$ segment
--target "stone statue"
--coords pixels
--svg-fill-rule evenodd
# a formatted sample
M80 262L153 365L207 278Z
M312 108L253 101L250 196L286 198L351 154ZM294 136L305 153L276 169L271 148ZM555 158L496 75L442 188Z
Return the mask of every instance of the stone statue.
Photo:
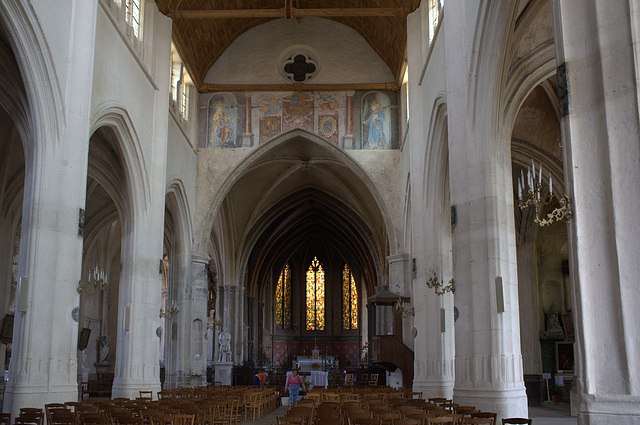
M162 265L162 278L163 282L162 286L163 290L168 288L168 282L169 264L169 260L167 254L165 253L163 257L161 265Z
M215 309L215 305L217 296L217 270L213 259L210 259L209 263L204 266L206 270L208 278L208 310L211 311Z
M218 338L219 342L219 349L218 362L226 362L231 360L231 336L228 331L224 331L219 334Z
M99 351L99 363L104 363L108 362L107 358L109 353L109 349L110 347L106 336L102 336L100 340Z
M549 308L547 315L547 331L562 331L562 328L559 322L557 309L554 303L552 303Z

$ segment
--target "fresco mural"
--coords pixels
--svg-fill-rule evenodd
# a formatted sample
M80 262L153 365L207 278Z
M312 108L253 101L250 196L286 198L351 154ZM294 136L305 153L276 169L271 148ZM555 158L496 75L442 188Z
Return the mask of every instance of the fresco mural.
M390 135L389 116L389 100L387 96L379 92L373 92L363 96L362 109L362 116L366 118L362 122L361 142L364 149L390 149L391 145L388 136Z
M201 122L207 122L207 128L201 124L199 146L203 148L254 148L268 142L283 132L298 128L314 133L343 149L372 150L399 149L397 93L385 91L306 91L304 92L253 92L213 93L201 95Z
M238 110L237 99L232 94L217 94L212 97L209 102L209 135L207 147L238 147L237 137L238 133L237 129L238 125Z

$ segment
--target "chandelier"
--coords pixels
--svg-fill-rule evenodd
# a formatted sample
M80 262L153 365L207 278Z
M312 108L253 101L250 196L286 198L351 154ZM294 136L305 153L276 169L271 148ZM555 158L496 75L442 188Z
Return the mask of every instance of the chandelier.
M88 272L87 280L85 281L79 280L78 285L77 291L80 293L84 292L90 295L94 295L98 291L104 291L107 286L107 281L108 279L106 273L96 265L95 269Z
M398 299L395 306L396 310L403 318L407 318L413 316L415 316L415 312L413 307L409 308L405 306L405 302L398 298Z
M179 313L179 309L178 304L174 302L171 307L166 312L165 310L161 308L160 311L159 317L161 318L165 318L171 321L172 320L176 318L178 313Z
M517 203L519 208L523 211L531 207L535 208L534 222L542 227L547 226L557 221L570 219L572 215L570 208L570 198L566 195L559 198L553 194L553 183L551 173L549 176L548 191L544 186L542 180L542 164L539 166L537 182L535 165L532 159L531 167L527 167L526 180L523 169L517 183ZM561 207L556 208L545 216L545 208L552 203L555 198Z
M427 280L426 284L428 288L432 288L437 295L443 295L447 292L455 293L454 279L452 278L448 281L446 286L444 285L444 281L440 281L437 276L437 274L435 270L432 271L433 275Z

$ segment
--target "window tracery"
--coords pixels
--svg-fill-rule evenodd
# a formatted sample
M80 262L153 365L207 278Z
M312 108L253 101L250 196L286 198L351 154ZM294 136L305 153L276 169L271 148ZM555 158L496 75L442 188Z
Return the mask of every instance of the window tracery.
M346 263L343 270L343 282L342 286L343 300L343 329L358 329L358 294L355 280L351 271Z
M325 326L325 273L321 264L315 256L306 274L306 330L324 330Z
M287 263L280 274L276 288L276 326L286 329L291 328L291 271L290 267Z

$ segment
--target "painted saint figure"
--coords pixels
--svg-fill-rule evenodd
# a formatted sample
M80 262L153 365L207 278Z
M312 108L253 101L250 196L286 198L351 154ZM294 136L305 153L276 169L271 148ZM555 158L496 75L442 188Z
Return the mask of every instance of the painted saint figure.
M383 128L385 118L380 103L374 100L370 103L370 110L371 112L369 116L363 124L367 125L369 129L367 142L368 141L370 148L375 149L383 149L386 144L386 139Z
M230 124L230 119L224 114L224 105L215 105L215 111L212 118L212 141L219 145L227 145L231 143L235 146L232 140L232 130Z

